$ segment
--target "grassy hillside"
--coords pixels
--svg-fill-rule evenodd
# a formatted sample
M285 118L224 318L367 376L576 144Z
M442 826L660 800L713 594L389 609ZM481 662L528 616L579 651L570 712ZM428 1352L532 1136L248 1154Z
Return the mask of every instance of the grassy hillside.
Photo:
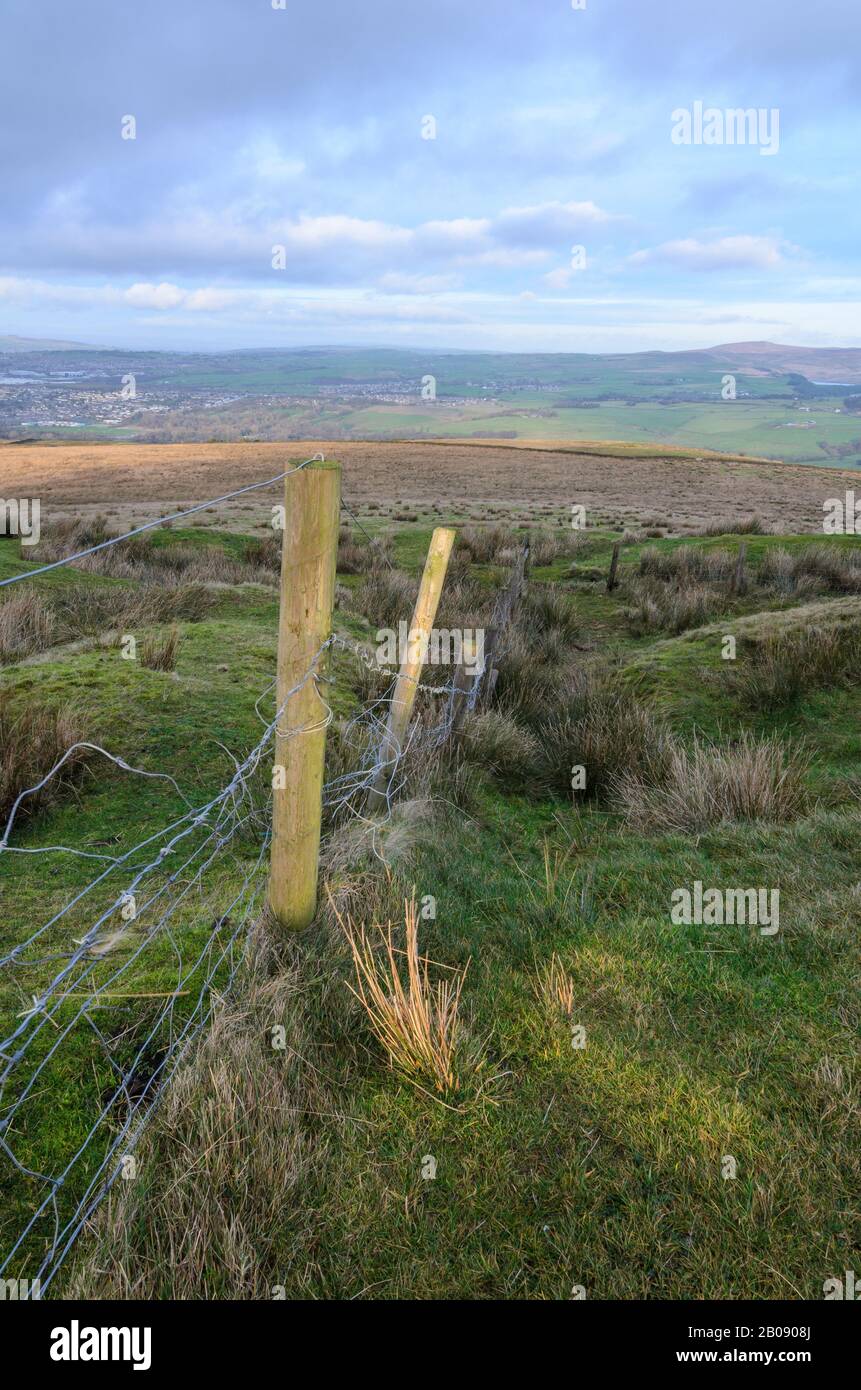
M494 710L471 721L454 759L410 768L401 808L372 844L354 818L329 820L325 866L330 889L316 929L288 943L264 923L231 993L171 1084L139 1149L137 1180L119 1185L62 1276L62 1288L98 1296L416 1298L590 1298L811 1298L857 1258L857 938L861 908L858 882L861 580L857 539L734 534L688 541L628 535L616 593L603 585L615 532L595 531L573 544L545 538ZM250 538L209 527L159 532L126 573L55 572L32 583L55 623L21 660L8 645L0 675L7 719L28 708L72 708L86 734L139 767L170 772L194 805L214 794L261 731L255 703L274 673L276 605L273 557ZM435 980L464 971L459 1088L447 1091L393 1069L349 985L357 983L341 923L402 922L412 892L437 908L418 928ZM59 799L19 826L12 843L122 850L184 810L175 790L91 760ZM79 1025L16 1122L15 1149L33 1170L51 1172L84 1139L112 1072L95 1031ZM388 563L372 569L361 533L342 546L336 628L346 639L372 639L388 602L405 602L422 562L430 528L377 521L363 522L388 548ZM69 856L0 855L1 949L9 949L92 878L92 863ZM175 988L177 942L187 958L259 852L258 834L239 840L203 896L183 899L170 937L155 938L124 977L129 992ZM780 888L780 932L766 937L754 925L678 925L671 920L672 892L697 880L718 887ZM731 796L717 810L699 795L717 748L741 777L747 740L769 740L794 777L792 799L767 798L755 777L749 816ZM482 611L506 573L506 536L484 545L474 534L461 549L446 621ZM333 667L329 776L350 765L342 721L379 693L376 681L343 651ZM178 629L175 669L155 670L120 657L112 622L144 639ZM2 1032L57 966L50 959L2 973ZM1 1248L7 1249L42 1189L3 1166ZM100 1029L124 1055L152 1015L141 998L101 1008ZM159 623L125 606L146 589L171 595ZM11 1273L24 1278L46 1246L41 1226ZM77 919L51 931L44 957L65 950ZM23 567L12 542L0 542L0 578ZM742 594L730 583L740 543L749 558ZM586 794L570 792L571 764L587 764ZM94 970L96 978L129 951L125 937ZM286 1028L286 1050L270 1045L274 1024ZM726 635L737 637L736 661L721 656ZM682 788L673 785L673 757L686 772Z

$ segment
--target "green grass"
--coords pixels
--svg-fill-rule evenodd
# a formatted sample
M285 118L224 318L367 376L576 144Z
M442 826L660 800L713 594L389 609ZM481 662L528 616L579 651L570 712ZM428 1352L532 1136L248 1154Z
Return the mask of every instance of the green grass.
M720 633L793 616L760 607L753 592L718 624L678 637L631 637L624 619L625 599L558 563L532 580L561 579L580 615L584 635L679 732L731 737L742 726L804 740L812 753L813 810L795 825L724 825L699 836L634 834L610 810L507 794L488 781L469 814L438 811L388 885L390 904L411 887L436 899L436 919L421 923L421 950L443 966L468 966L464 999L473 1035L485 1041L492 1084L481 1102L448 1109L394 1076L360 1021L339 1022L325 955L312 938L297 947L308 1026L301 1056L325 1084L328 1103L303 1119L310 1161L251 1260L256 1297L281 1284L290 1298L568 1298L577 1284L593 1299L819 1298L823 1280L856 1261L859 1164L852 1126L858 1021L856 945L861 918L857 852L861 804L848 785L861 760L861 690L818 690L790 712L751 719L735 700L720 654ZM72 700L86 710L95 737L136 765L170 771L195 804L225 784L232 764L260 735L253 702L273 675L276 643L275 592L220 589L218 608L201 623L183 625L177 675L146 671L110 650L64 652L1 672L11 702ZM96 766L76 797L22 828L17 843L125 846L143 838L182 807L171 788ZM110 1071L91 1032L76 1032L17 1140L35 1167L58 1168L85 1133ZM0 948L18 941L92 877L88 860L0 856ZM671 893L697 879L714 886L780 886L781 933L768 939L750 927L675 926L670 921ZM575 982L575 1021L586 1028L586 1048L573 1049L568 1025L548 1017L534 993L535 974L556 953ZM183 1158L171 1172L157 1131L138 1151L153 1202L175 1182L203 1182ZM543 839L568 856L574 886L565 906L541 893ZM127 988L170 988L176 963L165 941L144 952ZM33 1204L36 1185L5 1175L1 1193L4 1243ZM432 527L425 521L395 535L395 562L418 571ZM246 1285L212 1249L207 1260L207 1288L217 1296L245 1296ZM35 965L0 992L4 1025L44 978ZM189 529L158 534L156 541L244 547L241 536ZM141 1029L147 1010L125 1001L102 1020L116 1032ZM179 919L184 950L203 939L210 920L191 906ZM770 545L798 548L810 537L745 537L753 569ZM210 913L256 850L249 841L213 889ZM613 536L601 534L580 567L606 569ZM356 706L341 666L330 695L338 715ZM160 1296L171 1297L175 1272L164 1266L147 1276ZM739 544L736 536L695 540L706 549ZM283 1066L261 1037L261 1068ZM0 544L0 576L21 567ZM737 1159L737 1179L721 1178L723 1155ZM146 1203L133 1239L146 1251ZM45 587L70 581L61 570L34 582ZM643 547L623 549L623 578ZM421 1177L427 1155L436 1158L436 1178ZM341 617L343 631L360 632L361 622ZM221 1193L227 1209L243 1196Z

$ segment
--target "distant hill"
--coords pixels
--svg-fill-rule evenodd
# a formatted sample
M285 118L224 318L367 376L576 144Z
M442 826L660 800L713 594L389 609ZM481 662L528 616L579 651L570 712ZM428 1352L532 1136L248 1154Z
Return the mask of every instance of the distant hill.
M0 352L10 353L23 352L88 350L92 345L79 342L36 338L29 338L12 335L0 335Z
M861 348L818 348L777 344L766 341L726 343L707 350L704 354L722 363L732 358L738 365L780 373L798 373L812 380L848 383L861 383Z

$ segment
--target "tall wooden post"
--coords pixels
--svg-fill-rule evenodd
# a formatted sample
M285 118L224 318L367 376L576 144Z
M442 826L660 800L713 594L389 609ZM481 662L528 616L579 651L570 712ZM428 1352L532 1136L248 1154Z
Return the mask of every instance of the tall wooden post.
M392 772L403 747L412 714L423 665L422 651L431 634L456 532L449 528L436 528L432 536L407 642L407 649L403 654L398 678L393 695L385 734L381 746L379 771L368 798L369 810L382 810L388 806L387 793Z
M301 930L308 926L315 917L324 771L326 710L312 677L302 682L331 633L340 513L340 463L316 460L285 477L285 521L282 552L277 680L277 708L280 712L276 731L273 786L273 817L269 893L270 907L283 928Z

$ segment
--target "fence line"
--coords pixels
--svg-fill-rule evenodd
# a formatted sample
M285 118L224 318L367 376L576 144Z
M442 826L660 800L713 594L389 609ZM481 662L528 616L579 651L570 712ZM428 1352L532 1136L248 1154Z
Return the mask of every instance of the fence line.
M171 774L138 768L95 743L72 745L39 782L17 795L0 840L0 854L67 855L96 860L104 866L43 923L0 957L0 966L15 974L48 964L58 967L0 1043L0 1150L20 1177L45 1188L0 1264L1 1277L16 1256L39 1260L36 1278L48 1288L80 1233L118 1179L167 1084L212 1013L214 990L228 991L241 964L247 927L263 902L272 843L270 786L264 808L257 805L253 783L266 751L276 743L331 724L334 714L325 697L319 666L328 649L339 648L379 673L362 644L332 633L322 642L298 680L283 694L271 720L259 708L277 682L270 682L253 705L264 728L255 746L240 760L233 756L234 773L212 798L194 806ZM21 807L52 780L77 748L90 748L124 773L168 783L187 809L119 855L97 854L68 845L14 846L8 842ZM396 681L392 672L392 687L346 722L343 738L363 728L362 765L323 784L321 801L336 820L349 814L366 824L377 854L377 837L405 783L407 759L423 749L432 751L455 732L450 718L432 726L415 720L393 756L386 735ZM91 1030L111 1074L86 1132L70 1140L71 1153L47 1163L31 1151L39 1138L27 1133L27 1111L51 1085L51 1066L62 1064L64 1046L74 1047L81 1022ZM176 963L172 989L152 993L119 989L139 961L143 964L163 948ZM92 1017L96 1008L120 1008L114 1001L128 997L160 1000L150 1016L132 1020L133 1043L126 1047L128 1029L114 1037ZM286 705L312 681L323 707L319 719L288 730L281 726ZM210 505L208 501L2 583L30 578ZM446 699L448 711L459 688L455 679L440 685L422 681L420 673L407 676L415 691ZM520 596L525 575L525 560L496 606L507 622ZM77 911L88 913L88 926L69 943L61 938L54 950L50 932L68 930ZM235 490L214 503L281 481L316 461L309 460L271 480ZM364 807L370 789L382 786L381 815L367 816ZM485 669L475 674L466 696L472 710L485 684ZM231 850L230 880L205 878ZM207 900L214 918L199 944L196 938ZM238 837L252 832L255 849L250 864ZM195 934L192 958L183 913L191 910ZM111 960L112 951L128 943L133 947L118 963ZM117 912L123 925L105 939Z

